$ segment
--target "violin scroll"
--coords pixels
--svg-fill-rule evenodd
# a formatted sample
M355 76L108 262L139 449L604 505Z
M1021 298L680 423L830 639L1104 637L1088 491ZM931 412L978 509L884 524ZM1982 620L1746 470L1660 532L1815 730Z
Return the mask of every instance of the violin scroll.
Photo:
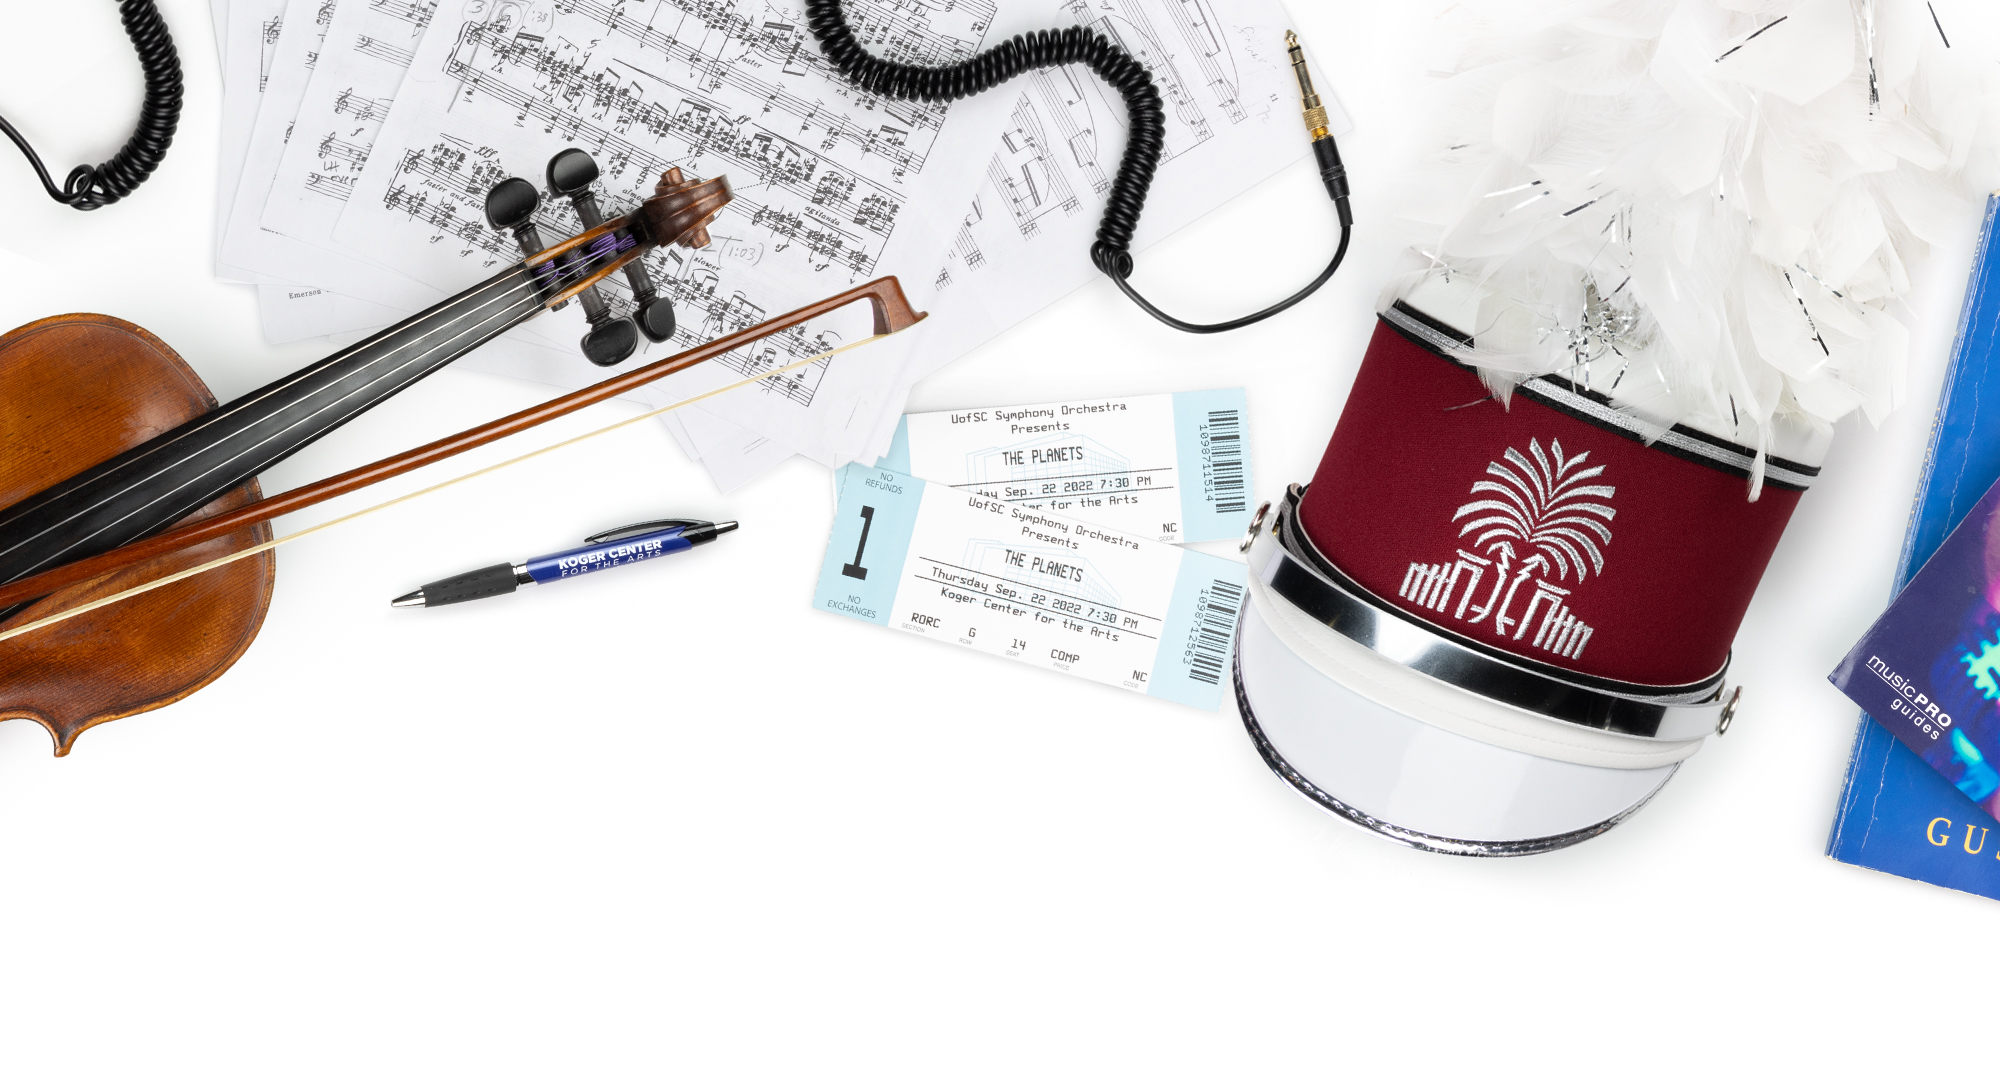
M645 200L634 216L644 224L654 243L663 246L670 243L696 249L708 246L710 238L705 228L733 198L733 192L726 178L721 176L701 181L686 180L678 167L671 167L663 173L653 196Z

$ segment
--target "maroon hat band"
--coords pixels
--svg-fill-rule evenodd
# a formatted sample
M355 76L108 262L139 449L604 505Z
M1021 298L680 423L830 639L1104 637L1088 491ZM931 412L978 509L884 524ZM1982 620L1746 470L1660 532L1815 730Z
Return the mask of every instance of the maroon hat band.
M1503 407L1473 371L1442 352L1462 338L1400 304L1379 322L1325 455L1299 506L1299 524L1314 546L1355 586L1460 644L1627 693L1653 695L1715 682L1727 664L1732 639L1788 519L1818 468L1767 457L1761 498L1746 499L1754 451L1679 425L1657 438L1602 395L1553 376L1526 381Z

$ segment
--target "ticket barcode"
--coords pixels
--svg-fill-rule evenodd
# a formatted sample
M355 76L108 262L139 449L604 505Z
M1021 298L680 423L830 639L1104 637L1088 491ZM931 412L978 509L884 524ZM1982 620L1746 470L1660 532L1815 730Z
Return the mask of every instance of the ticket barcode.
M1186 658L1189 664L1188 675L1195 680L1212 685L1217 683L1225 664L1241 606L1242 588L1225 580L1213 580L1206 594L1190 637Z
M1242 512L1246 507L1243 459L1239 409L1208 412L1209 473L1211 498L1218 513Z

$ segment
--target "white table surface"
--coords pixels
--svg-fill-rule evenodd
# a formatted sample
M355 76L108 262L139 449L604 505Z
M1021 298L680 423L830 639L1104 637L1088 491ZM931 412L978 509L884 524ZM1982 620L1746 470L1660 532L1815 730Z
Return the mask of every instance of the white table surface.
M1845 421L1822 481L1801 505L1737 640L1746 711L1639 815L1602 838L1546 857L1476 862L1407 851L1334 821L1265 769L1229 706L1216 716L823 614L808 605L832 511L827 472L802 460L726 499L652 424L284 549L269 621L236 667L185 702L88 731L64 760L32 722L0 723L0 1073L13 1078L1276 1076L1283 1070L1351 1076L1905 1072L1991 1059L1985 1000L1997 903L1831 863L1821 855L1857 713L1823 677L1885 601L1978 223L1968 202L1962 238L1920 271L1908 406L1880 429ZM1359 223L1352 257L1333 283L1286 317L1219 338L1166 331L1098 280L918 387L915 409L1240 385L1249 388L1256 485L1265 498L1310 475L1353 377L1400 234L1378 209L1411 161L1437 6L1294 2L1296 22L1358 126L1344 142ZM323 347L264 345L250 291L211 278L219 78L205 2L163 2L187 71L187 109L166 167L128 202L85 216L48 202L12 150L0 146L0 246L42 269L9 260L0 327L68 311L103 311L144 325L176 348L225 400L317 357ZM137 66L107 2L11 6L0 105L61 173L122 143L140 95ZM1335 230L1305 161L1139 258L1141 287L1179 313L1220 317L1268 301L1319 266ZM559 548L598 528L670 514L740 518L741 532L679 559L438 613L390 610L389 596L482 561ZM543 399L548 389L448 369L266 475L267 491L289 487ZM1939 1L1956 47L2000 54L1972 0ZM279 522L294 529L356 499Z

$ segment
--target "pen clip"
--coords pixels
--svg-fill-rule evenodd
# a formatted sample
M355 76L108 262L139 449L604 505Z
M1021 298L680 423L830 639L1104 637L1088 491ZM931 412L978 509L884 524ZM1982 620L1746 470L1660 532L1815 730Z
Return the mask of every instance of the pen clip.
M629 525L601 532L586 538L584 543L589 544L603 543L678 526L687 529L714 524L710 521L691 519L663 519Z

